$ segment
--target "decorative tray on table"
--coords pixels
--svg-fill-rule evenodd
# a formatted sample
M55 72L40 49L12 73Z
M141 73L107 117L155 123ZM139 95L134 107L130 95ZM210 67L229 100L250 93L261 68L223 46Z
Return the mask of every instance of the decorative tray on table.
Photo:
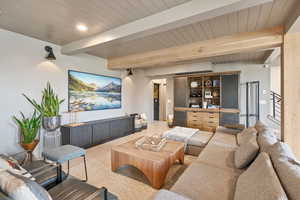
M148 150L158 152L163 148L167 141L166 142L166 138L162 138L161 136L145 136L138 140L137 140L135 144L137 148L145 150Z

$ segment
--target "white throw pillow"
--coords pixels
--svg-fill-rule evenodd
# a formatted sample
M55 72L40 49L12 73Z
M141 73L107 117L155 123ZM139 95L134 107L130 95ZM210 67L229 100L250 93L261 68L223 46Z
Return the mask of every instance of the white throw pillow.
M35 182L29 179L6 170L2 171L0 171L0 187L1 191L2 191L10 197L15 200L52 200L51 196L49 194L45 189Z
M30 178L33 180L35 180L35 179L27 170L20 166L18 162L14 159L11 157L1 154L0 157L0 169L7 170L15 174L21 175L25 177Z

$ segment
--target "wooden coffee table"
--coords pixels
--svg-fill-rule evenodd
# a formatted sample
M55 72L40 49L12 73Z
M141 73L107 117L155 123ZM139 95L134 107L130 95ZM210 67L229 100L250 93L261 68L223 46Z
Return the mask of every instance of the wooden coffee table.
M166 145L159 152L155 152L146 150L139 149L135 147L135 143L139 138L120 145L116 146L111 149L111 163L112 171L117 171L118 168L124 165L129 165L133 166L142 171L149 181L153 187L157 189L161 188L164 183L167 173L170 167L178 160L182 165L184 162L184 143L173 141L167 141Z

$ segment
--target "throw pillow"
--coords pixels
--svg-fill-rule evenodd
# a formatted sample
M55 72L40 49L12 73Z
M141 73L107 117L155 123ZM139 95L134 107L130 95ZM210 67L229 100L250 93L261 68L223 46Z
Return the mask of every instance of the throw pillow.
M234 155L234 162L236 167L240 169L247 167L256 157L258 152L259 152L259 147L256 140L256 136L254 135L252 135L250 139L244 143L242 144L235 150Z
M6 170L4 170L0 172L0 187L1 191L2 191L10 197L15 200L50 200L52 199L48 193L45 189L35 182L25 177L18 175Z
M269 150L272 145L278 142L278 140L274 133L273 133L270 128L269 130L266 130L262 132L262 133L258 135L257 141L260 148L260 152L264 152L269 153Z
M237 134L237 139L238 145L240 145L245 142L249 140L250 137L251 139L252 135L256 135L255 136L257 135L257 130L253 127L251 127L249 128L244 129L241 133Z
M1 154L0 155L0 169L8 170L9 171L16 174L21 175L28 178L32 178L33 181L34 179L30 173L19 165L18 161L17 161L11 157Z
M235 193L234 200L264 200L268 199L273 200L288 200L288 199L285 193L275 172L268 154L264 153L260 153L258 157L248 169L240 175L237 181Z
M255 127L258 133L259 134L263 132L263 131L267 129L267 126L259 120L258 120L255 125L254 127Z
M300 182L300 163L295 156L290 148L287 144L280 142L278 142L272 146L270 152L271 158L274 165L274 167L286 192L286 193L290 200L296 200L300 199L300 192L299 188Z
M285 143L279 141L277 142L271 146L270 146L269 150L270 156L272 160L276 160L276 158L283 157L281 156L286 157L292 160L298 161L296 157L289 146Z

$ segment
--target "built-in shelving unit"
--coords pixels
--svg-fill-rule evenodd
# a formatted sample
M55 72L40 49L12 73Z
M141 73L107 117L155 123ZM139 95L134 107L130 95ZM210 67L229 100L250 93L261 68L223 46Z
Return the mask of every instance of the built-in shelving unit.
M209 73L186 75L181 75L174 78L174 119L175 125L196 128L203 130L213 131L220 125L234 124L239 123L238 86L239 88L239 70L234 72L229 72Z
M205 76L193 77L188 77L189 99L189 107L198 108L220 108L221 106L221 79L220 75L203 75Z

